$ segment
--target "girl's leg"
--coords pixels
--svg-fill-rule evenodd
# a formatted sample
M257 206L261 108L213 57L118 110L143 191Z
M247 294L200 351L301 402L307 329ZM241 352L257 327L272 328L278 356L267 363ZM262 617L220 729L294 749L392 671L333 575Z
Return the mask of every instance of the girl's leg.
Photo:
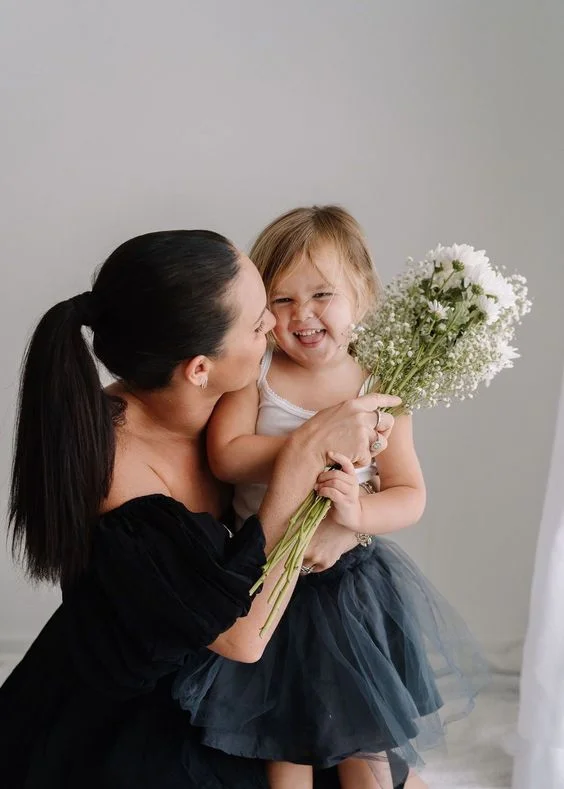
M414 772L410 770L409 774L408 779L405 785L405 789L428 789L428 785Z
M340 763L338 769L341 789L394 789L392 776L388 759L385 754L382 754L382 758L378 759L370 760L370 766L366 760L354 758L347 759Z
M297 764L286 762L269 762L267 765L267 774L270 789L313 789L313 770L311 766Z

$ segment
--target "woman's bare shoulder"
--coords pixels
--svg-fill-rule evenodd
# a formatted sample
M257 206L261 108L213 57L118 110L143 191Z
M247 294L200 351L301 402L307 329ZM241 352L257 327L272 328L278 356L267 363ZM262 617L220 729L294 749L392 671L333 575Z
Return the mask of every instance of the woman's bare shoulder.
M108 495L101 504L101 513L107 512L120 506L131 499L154 494L163 494L171 497L171 492L163 480L151 465L144 443L138 439L125 428L121 427L116 429L116 447L113 474L110 489Z

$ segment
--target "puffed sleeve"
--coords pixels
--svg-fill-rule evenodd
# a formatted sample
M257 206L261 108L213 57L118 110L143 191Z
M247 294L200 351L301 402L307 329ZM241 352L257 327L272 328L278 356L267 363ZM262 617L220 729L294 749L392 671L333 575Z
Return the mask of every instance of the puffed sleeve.
M191 652L211 643L240 617L247 614L252 601L248 591L259 577L265 560L263 532L259 520L253 515L232 538L224 525L207 513L192 513L177 501L165 496L155 495L135 499L102 516L93 541L93 551L89 570L78 582L63 591L67 636L77 670L89 683L97 685L101 692L128 696L151 691L159 678L179 668Z

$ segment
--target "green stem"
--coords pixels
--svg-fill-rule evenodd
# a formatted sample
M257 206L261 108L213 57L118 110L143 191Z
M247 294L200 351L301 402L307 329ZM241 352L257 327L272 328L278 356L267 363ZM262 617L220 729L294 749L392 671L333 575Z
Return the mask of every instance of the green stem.
M275 618L290 585L294 575L301 567L305 553L313 535L331 507L330 500L315 495L315 499L308 511L304 512L302 508L302 516L299 527L300 535L285 563L284 571L270 594L268 602L274 604L268 617L260 632L261 638L267 632ZM262 575L268 575L272 567Z

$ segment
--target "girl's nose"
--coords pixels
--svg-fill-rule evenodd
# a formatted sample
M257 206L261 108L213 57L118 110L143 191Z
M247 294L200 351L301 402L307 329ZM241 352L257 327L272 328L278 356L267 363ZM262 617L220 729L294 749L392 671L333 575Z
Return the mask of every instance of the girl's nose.
M302 303L295 302L293 310L293 318L297 321L304 321L309 319L314 316L314 311L312 306L312 302L309 300Z

